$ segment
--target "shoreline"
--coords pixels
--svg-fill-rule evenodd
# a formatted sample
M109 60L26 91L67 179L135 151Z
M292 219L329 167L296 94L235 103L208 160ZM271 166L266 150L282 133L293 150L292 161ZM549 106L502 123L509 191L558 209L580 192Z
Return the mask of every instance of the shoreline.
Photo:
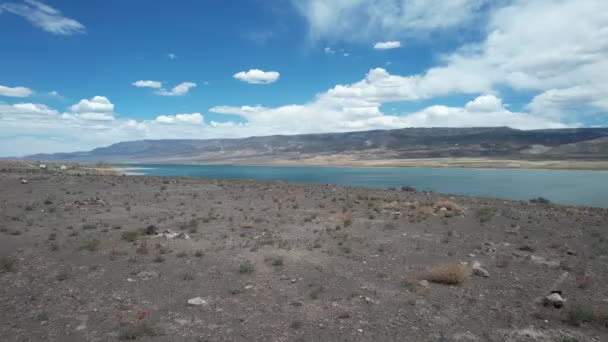
M520 169L543 170L569 170L592 171L608 171L608 161L586 161L564 160L532 161L528 160L469 158L436 158L402 159L360 160L342 160L318 158L302 160L281 160L262 162L237 161L231 162L207 162L203 163L189 162L183 163L167 162L146 162L122 163L126 165L138 164L143 165L161 164L168 165L233 166L288 167L348 167L371 168L450 168L485 169ZM144 167L112 167L115 171L127 174L131 171L151 168Z

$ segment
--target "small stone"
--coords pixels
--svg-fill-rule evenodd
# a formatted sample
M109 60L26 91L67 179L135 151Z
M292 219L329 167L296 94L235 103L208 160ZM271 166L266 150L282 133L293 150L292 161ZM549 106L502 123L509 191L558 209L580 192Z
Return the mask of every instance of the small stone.
M546 266L550 268L558 268L560 267L560 263L559 261L555 261L547 260L545 258L534 255L530 255L529 259L530 257L531 262L540 265Z
M477 276L486 277L490 277L489 272L482 268L481 269L481 265L479 262L475 261L472 265L472 273Z
M149 225L146 229L145 231L147 235L154 235L158 234L158 229L157 227L153 225Z
M180 233L174 238L179 239L190 239L190 238L187 234L183 233Z
M196 298L189 299L186 303L190 306L203 306L208 304L208 302L200 297L194 297Z
M143 280L148 280L156 278L158 278L160 274L154 271L142 271L138 273L137 276Z
M21 182L21 184L28 184L28 181L26 179L22 179Z
M554 292L544 298L542 303L546 306L552 305L556 308L560 308L564 306L565 300L561 295L559 292Z
M350 314L347 312L341 312L338 316L337 318L340 319L346 319L350 317Z
M175 322L181 325L188 325L190 321L185 319L175 319Z
M419 286L423 287L427 287L429 286L429 282L426 280L420 280L418 283Z

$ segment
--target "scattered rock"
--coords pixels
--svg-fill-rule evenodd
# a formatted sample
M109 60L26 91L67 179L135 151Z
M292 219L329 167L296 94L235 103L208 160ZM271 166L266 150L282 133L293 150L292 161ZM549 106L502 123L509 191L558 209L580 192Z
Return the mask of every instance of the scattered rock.
M426 280L420 280L418 283L419 286L423 287L427 287L429 286L429 282Z
M208 302L200 297L194 297L196 298L189 299L186 303L190 306L204 306L208 304Z
M560 262L558 261L554 261L546 260L545 258L534 255L530 255L530 260L534 263L540 265L546 266L552 268L559 268L560 266Z
M519 234L520 228L517 224L516 226L512 226L505 228L505 233L513 235L515 235Z
M481 265L479 262L475 261L472 265L472 273L477 276L484 277L490 277L489 272L482 268L481 269Z
M21 184L28 184L28 181L25 179L21 179Z
M174 321L179 324L183 326L187 325L191 322L189 320L185 319L175 319Z
M190 239L190 238L187 234L183 233L181 233L177 235L176 238L179 239Z
M349 313L344 311L345 312L341 312L337 317L339 319L345 319L350 318L350 314Z
M178 233L171 230L164 230L163 232L155 235L152 237L157 238L164 237L170 239L190 239L190 238L187 234L183 233Z
M363 300L368 304L377 304L378 302L368 297L364 296L359 296L359 298Z
M561 291L554 291L549 295L543 298L543 305L548 306L552 305L553 306L558 309L564 306L565 300L561 295Z
M73 203L80 206L95 205L99 205L103 206L106 205L106 202L102 199L100 197L96 196L96 197L89 198L82 200L77 200Z
M158 233L158 229L157 227L153 225L150 225L146 228L145 233L148 235L157 235Z
M154 271L142 271L138 273L137 276L143 280L148 280L152 279L157 278L159 277L159 273Z

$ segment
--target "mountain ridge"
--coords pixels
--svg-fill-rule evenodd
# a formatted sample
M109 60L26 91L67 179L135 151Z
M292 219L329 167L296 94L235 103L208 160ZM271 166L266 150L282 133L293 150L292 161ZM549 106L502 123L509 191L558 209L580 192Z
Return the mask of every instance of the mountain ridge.
M82 162L104 161L111 162L215 163L222 162L261 163L279 160L303 160L321 156L348 156L361 160L433 158L463 158L472 157L546 160L550 159L593 160L608 160L608 128L573 128L563 129L521 130L504 127L438 128L411 128L333 133L321 133L294 135L279 135L226 139L180 139L140 140L121 142L87 151L63 153L29 155L24 159L77 161Z

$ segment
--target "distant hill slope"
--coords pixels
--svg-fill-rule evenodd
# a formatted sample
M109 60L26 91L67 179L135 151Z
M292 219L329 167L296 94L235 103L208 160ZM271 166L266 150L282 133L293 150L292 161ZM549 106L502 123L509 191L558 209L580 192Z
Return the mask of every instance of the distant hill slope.
M123 142L85 152L28 155L27 159L91 162L96 161L121 162L196 163L261 163L280 160L300 160L326 156L345 156L359 160L457 157L482 157L528 159L534 160L565 159L608 160L608 128L561 129L524 131L503 127L485 128L410 128L391 130L379 130L343 133L311 134L287 136L281 135L236 139L180 140L147 140Z

